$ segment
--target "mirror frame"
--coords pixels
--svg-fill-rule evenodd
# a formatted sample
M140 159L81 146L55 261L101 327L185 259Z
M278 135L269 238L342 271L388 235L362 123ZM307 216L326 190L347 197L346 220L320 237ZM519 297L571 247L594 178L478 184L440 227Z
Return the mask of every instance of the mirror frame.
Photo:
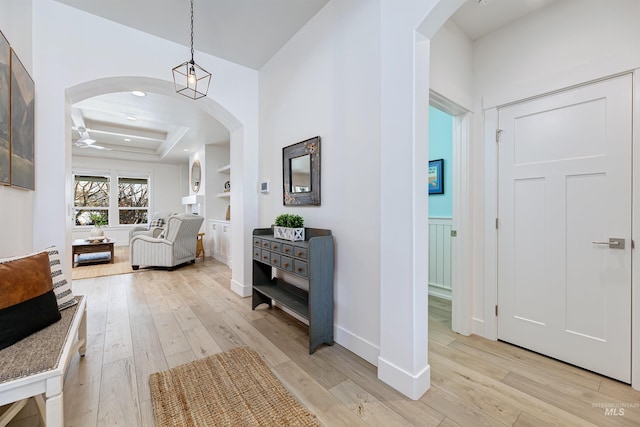
M288 206L318 206L321 204L320 177L320 137L318 136L306 140L283 148L283 205ZM291 192L291 159L305 155L310 154L311 172L310 180L311 184L311 191L300 193Z
M198 193L200 188L201 188L202 176L202 168L200 163L198 159L195 159L192 164L190 178L191 187L194 193ZM194 169L196 166L196 164L199 170L199 182L196 184L194 180Z

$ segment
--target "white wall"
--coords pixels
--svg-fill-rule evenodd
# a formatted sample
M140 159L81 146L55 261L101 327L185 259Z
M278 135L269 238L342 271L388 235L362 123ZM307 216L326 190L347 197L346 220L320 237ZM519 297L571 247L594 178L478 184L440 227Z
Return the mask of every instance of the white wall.
M467 110L472 111L474 106L473 101L473 44L463 31L452 21L448 20L434 36L431 40L430 65L430 89L434 91Z
M171 69L188 55L188 48L89 14L51 0L39 0L34 3L33 26L34 78L36 82L36 149L46 161L36 161L38 190L35 202L34 247L53 242L64 249L70 246L71 217L68 213L68 205L71 195L69 178L71 169L69 113L65 93L68 89L99 79L140 76L169 83L172 78ZM214 74L213 88L208 97L213 101L208 104L202 100L198 101L223 123L240 123L231 132L232 151L240 163L236 180L241 190L246 177L252 188L257 180L254 176L257 168L258 114L258 72L205 54L196 53L199 63ZM236 246L241 253L233 259L251 258L250 248L245 250L243 233L255 226L257 193L239 191L239 203L253 208L245 215L240 207L237 211L239 226L233 230L239 241ZM234 272L234 280L242 283L248 267Z
M187 192L186 182L180 178L185 165L155 163L149 162L102 159L92 157L74 156L72 160L72 169L85 172L98 171L108 171L113 177L123 172L144 173L150 175L150 195L149 218L153 212L168 211L179 213L184 212L184 208L181 204L181 198ZM128 234L131 226L118 226L116 227L103 227L106 235L116 240L116 246L123 246L128 245ZM87 238L91 227L74 227L72 234L72 239Z
M640 2L633 0L561 0L476 41L475 45L474 66L476 101L483 100L483 107L488 108L632 69L640 64L640 28L637 24L640 13Z
M260 195L259 225L269 227L277 215L287 212L303 215L307 227L332 229L335 239L335 320L337 341L375 364L379 348L379 272L380 254L379 231L380 142L379 129L375 124L380 122L380 94L379 5L370 1L331 1L260 70L260 156L259 177L271 180L271 193ZM283 207L282 148L317 135L321 136L321 207Z
M5 257L32 252L33 248L33 206L34 192L0 185L0 257ZM33 76L32 43L31 31L32 25L32 6L30 1L18 0L0 0L0 30L14 49L29 73ZM37 150L35 154L36 161L40 160L40 154Z
M489 337L496 337L495 317L492 310L496 302L495 261L492 244L495 240L495 231L492 225L495 213L495 158L491 152L494 143L495 110L489 108L627 71L640 67L640 26L636 25L640 14L640 2L633 0L561 0L476 41L474 45L474 78L475 110L486 113L476 115L472 144L477 147L484 146L483 151L478 150L473 153L473 185L472 192L475 196L472 215L477 236L474 248L474 297L473 306L474 332ZM494 120L485 130L485 120L490 121Z

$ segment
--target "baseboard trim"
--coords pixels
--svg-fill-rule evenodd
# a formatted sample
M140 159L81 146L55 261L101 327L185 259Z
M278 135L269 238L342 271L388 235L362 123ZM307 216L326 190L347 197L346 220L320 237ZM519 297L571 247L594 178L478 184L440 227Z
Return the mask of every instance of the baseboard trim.
M368 341L339 326L334 325L334 337L336 342L373 365L377 367L380 351L379 347Z
M222 255L216 254L214 254L213 257L216 260L221 262L225 264L229 267L231 268L231 262L230 258Z
M485 331L485 323L482 319L472 318L472 333L479 336L484 337L486 338Z
M378 361L378 378L389 385L413 400L418 400L430 387L430 365L428 365L417 374L413 375L396 366L379 356Z
M242 297L247 297L251 296L252 292L252 287L249 285L243 285L238 282L235 280L231 280L231 282L230 286L231 290Z
M452 299L452 290L450 289L444 288L430 283L428 289L428 294L431 295L445 299L451 301Z

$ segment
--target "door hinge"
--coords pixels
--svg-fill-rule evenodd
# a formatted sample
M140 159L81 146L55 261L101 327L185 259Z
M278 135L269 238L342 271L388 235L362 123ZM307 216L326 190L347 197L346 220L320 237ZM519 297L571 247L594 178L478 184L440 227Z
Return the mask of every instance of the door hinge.
M499 219L497 218L495 218L495 229L497 230L499 227Z
M635 249L635 244L634 240L631 240L631 249Z
M495 315L497 318L498 314L498 305L495 305Z
M457 230L451 230L451 237L457 237Z
M500 141L501 133L504 131L500 129L496 129L496 135L495 133L496 143L499 143Z

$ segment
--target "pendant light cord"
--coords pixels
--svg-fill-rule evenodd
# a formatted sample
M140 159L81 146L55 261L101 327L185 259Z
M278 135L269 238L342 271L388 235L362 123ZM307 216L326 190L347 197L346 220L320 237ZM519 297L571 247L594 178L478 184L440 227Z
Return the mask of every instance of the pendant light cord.
M193 4L193 0L191 0L191 35L190 33L191 41L191 64L194 64L194 29L193 31L194 25L194 19Z

